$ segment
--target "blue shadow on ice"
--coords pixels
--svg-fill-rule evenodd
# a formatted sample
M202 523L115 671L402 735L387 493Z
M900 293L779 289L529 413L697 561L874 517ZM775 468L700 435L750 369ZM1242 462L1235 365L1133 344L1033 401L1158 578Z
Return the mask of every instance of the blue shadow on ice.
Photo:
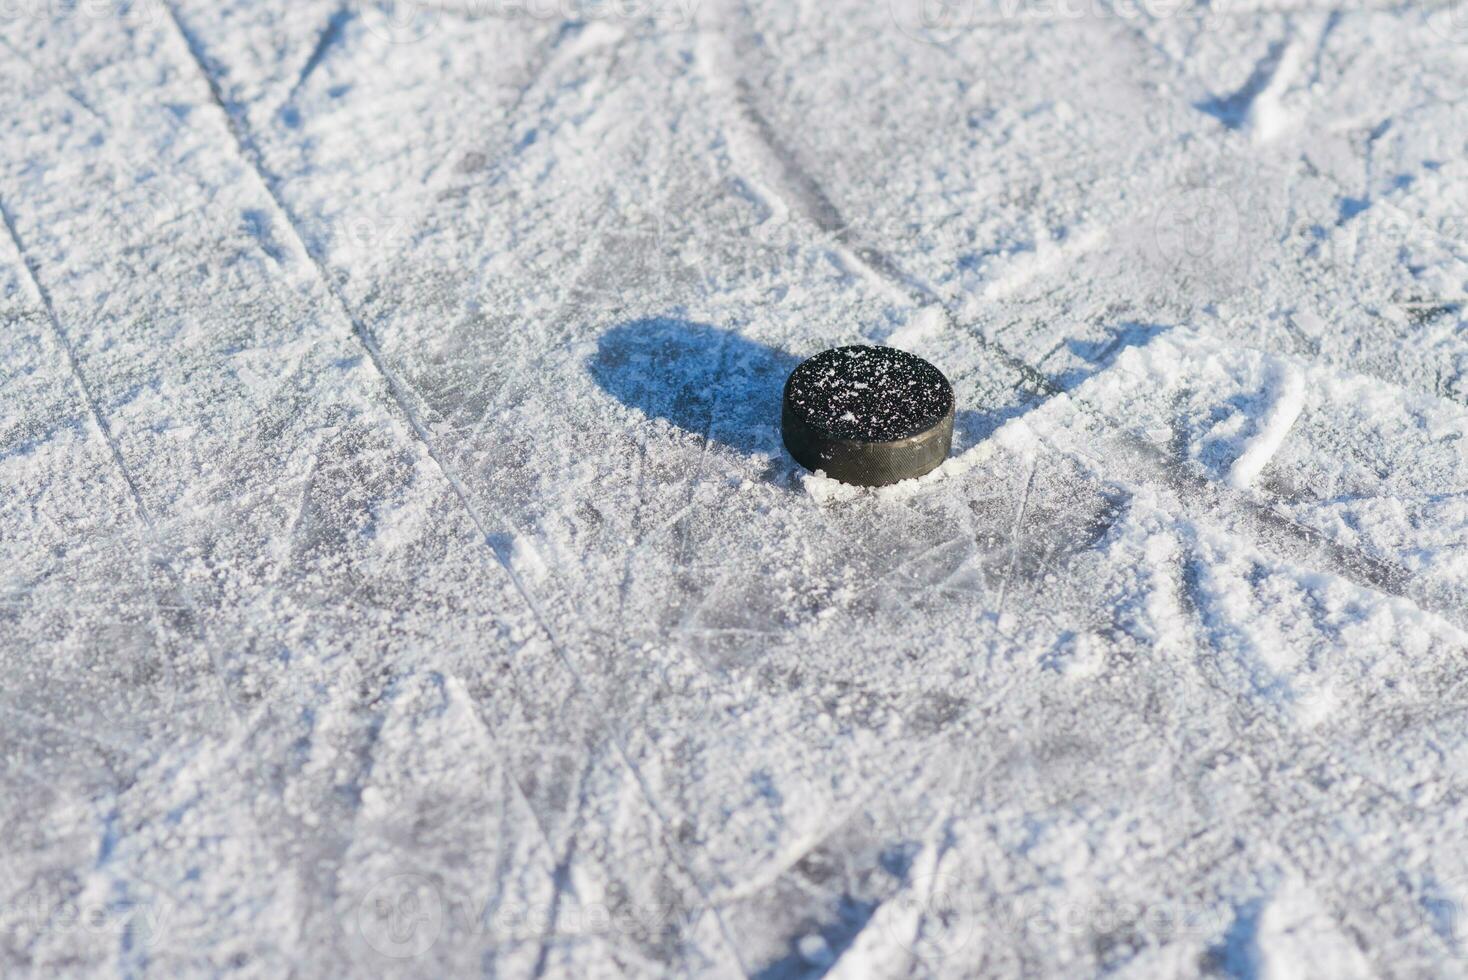
M638 409L651 418L661 418L690 433L744 453L774 453L785 459L778 430L784 382L801 358L780 349L750 340L734 331L679 318L653 316L623 323L602 334L588 370L601 388L627 406ZM954 452L962 451L991 434L1001 423L1033 406L1018 403L993 406L982 411L959 408L955 422Z
M654 317L622 323L603 334L588 369L596 382L613 397L653 418L661 418L684 430L749 454L779 450L778 425L783 384L800 359L786 352L745 338L734 331L678 318Z

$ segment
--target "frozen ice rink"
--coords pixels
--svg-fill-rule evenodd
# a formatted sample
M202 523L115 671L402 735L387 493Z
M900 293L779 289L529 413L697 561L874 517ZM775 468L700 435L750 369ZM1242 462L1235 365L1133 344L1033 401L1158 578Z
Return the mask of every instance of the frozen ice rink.
M306 0L0 0L0 972L7 976L696 976L1416 977L1468 974L1468 3L1100 0L449 0L418 6ZM871 492L805 473L779 444L779 388L797 360L845 342L892 344L941 366L959 398L954 456L926 478Z

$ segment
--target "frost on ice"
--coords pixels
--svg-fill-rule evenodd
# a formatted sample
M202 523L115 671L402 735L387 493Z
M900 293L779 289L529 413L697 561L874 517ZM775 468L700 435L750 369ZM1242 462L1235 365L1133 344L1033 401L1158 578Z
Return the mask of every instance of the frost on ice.
M1468 259L1467 38L1452 7L1009 11L979 4L736 3L542 6L178 0L170 3L0 5L0 973L9 974L700 976L992 975L1253 976L1456 975L1468 954L1463 675L1468 579ZM866 492L799 470L780 448L779 389L796 362L829 347L883 342L938 364L958 395L953 458L922 479Z

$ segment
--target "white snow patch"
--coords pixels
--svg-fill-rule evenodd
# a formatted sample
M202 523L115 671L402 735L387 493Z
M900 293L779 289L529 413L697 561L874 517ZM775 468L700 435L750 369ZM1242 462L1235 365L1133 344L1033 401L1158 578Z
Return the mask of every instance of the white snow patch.
M1258 421L1256 430L1232 465L1226 481L1237 490L1250 487L1281 446L1305 405L1306 396L1304 375L1300 370L1280 359L1274 359L1270 372L1270 385L1273 398L1272 404L1266 415Z
M1293 980L1311 977L1327 977L1352 980L1377 974L1351 938L1338 926L1328 906L1313 890L1297 878L1291 877L1267 901L1259 915L1251 957L1260 980Z
M1284 95L1290 89L1304 56L1302 44L1297 40L1291 40L1280 56L1280 60L1270 81L1258 94L1251 105L1246 122L1248 133L1253 141L1260 144L1270 142L1290 128L1294 121L1294 115L1284 106Z
M1006 298L1025 287L1032 281L1070 264L1082 256L1099 248L1109 237L1106 228L1093 227L1072 233L1058 242L1048 235L1037 236L1033 251L1020 252L1002 264L997 277L984 287L984 296L991 300Z
M822 469L801 475L802 485L811 498L823 505L854 499L863 493L862 488L828 477Z
M890 346L911 350L915 346L941 333L949 323L949 315L940 305L930 305L919 310L903 325L894 331L885 339Z

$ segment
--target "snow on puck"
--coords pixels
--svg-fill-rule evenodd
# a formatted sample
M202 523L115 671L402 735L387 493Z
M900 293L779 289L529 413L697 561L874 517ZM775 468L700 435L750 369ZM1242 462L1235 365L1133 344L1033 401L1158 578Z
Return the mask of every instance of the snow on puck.
M798 365L785 384L781 428L786 447L798 463L839 481L860 486L883 486L926 474L947 459L952 439L955 401L951 385L937 368L917 356L890 347L852 346L823 351Z

